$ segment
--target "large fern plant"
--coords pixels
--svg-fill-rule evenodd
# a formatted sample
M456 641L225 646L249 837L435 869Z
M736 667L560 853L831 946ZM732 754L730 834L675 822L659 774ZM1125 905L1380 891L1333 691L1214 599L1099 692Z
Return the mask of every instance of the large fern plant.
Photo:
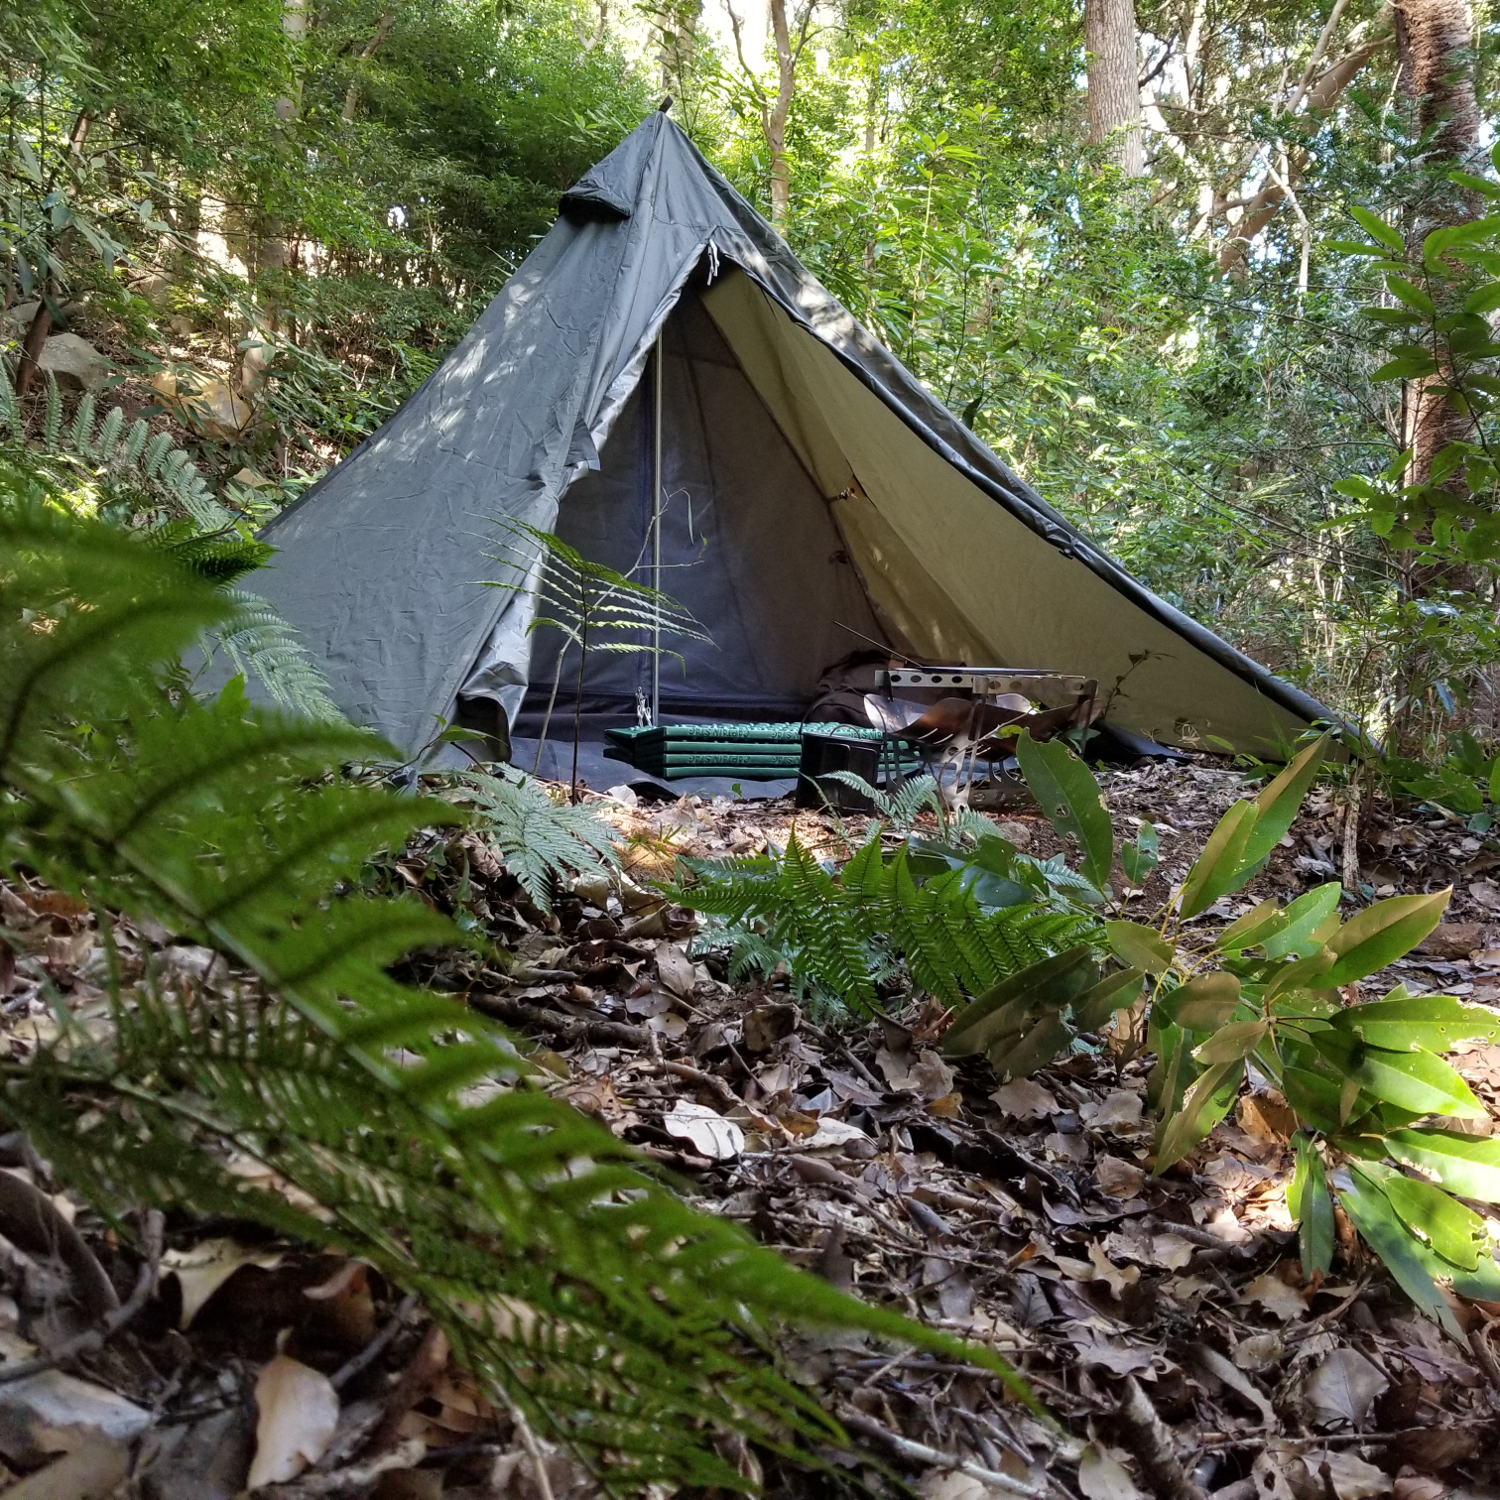
M173 444L170 433L152 434L143 418L127 424L118 405L99 414L94 393L85 393L68 419L55 380L49 376L35 448L25 448L30 432L13 388L0 371L0 434L42 466L51 487L67 490L78 477L99 493L99 510L146 529L156 543L175 549L180 560L225 586L264 563L273 549L252 539L245 522L216 498L189 454ZM295 632L267 600L251 591L235 590L233 614L201 640L206 656L222 651L232 671L257 681L276 705L309 717L334 721L340 718L325 678Z
M779 962L813 991L865 1013L876 1009L878 983L904 961L913 984L953 1006L990 989L1007 976L1076 943L1092 923L1081 914L1056 912L1036 903L986 909L974 895L969 871L948 868L920 882L914 872L910 847L903 842L887 861L878 829L836 875L792 834L785 853L718 861L683 859L684 878L669 889L674 898L695 911L722 919L737 969L755 965L769 972Z
M62 1178L125 1232L129 1209L151 1203L243 1218L368 1261L397 1285L419 1293L469 1366L500 1396L621 1485L654 1480L738 1489L748 1484L715 1444L730 1429L782 1450L840 1439L839 1430L803 1387L779 1373L769 1351L782 1320L837 1326L963 1358L1022 1388L1002 1361L851 1298L756 1246L736 1225L692 1210L623 1144L532 1084L523 1059L502 1032L450 998L401 987L387 969L414 947L462 942L454 926L417 900L368 897L357 879L366 859L420 827L457 819L455 808L345 780L336 768L382 752L364 732L255 709L233 688L209 705L160 687L161 673L196 635L233 619L233 601L171 557L107 526L27 504L0 508L0 869L23 869L93 905L107 940L112 910L148 917L226 954L244 979L233 999L185 999L108 951L115 1029L106 1044L67 1034L28 1061L0 1065L0 1114L31 1133ZM225 1170L230 1150L258 1160L317 1207Z

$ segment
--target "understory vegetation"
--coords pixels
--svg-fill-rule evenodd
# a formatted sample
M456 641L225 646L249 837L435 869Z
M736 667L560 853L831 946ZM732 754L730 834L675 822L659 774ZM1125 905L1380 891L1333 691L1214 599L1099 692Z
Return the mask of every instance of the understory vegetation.
M1296 1170L1285 1196L1306 1296L1369 1250L1420 1313L1463 1342L1472 1305L1499 1306L1500 1136L1451 1056L1459 1044L1500 1042L1496 1007L1388 977L1448 916L1452 889L1398 890L1363 849L1394 808L1464 837L1465 879L1500 865L1500 335L1500 146L1490 151L1496 23L1457 0L1223 6L1138 0L1125 46L1126 108L1108 115L1097 0L771 0L755 15L723 0L612 7L604 0L185 0L165 14L136 0L46 0L0 15L0 876L97 923L105 1025L83 1024L39 967L53 1031L0 1062L0 1118L112 1235L150 1261L144 1213L239 1225L358 1261L425 1308L483 1394L524 1433L571 1452L608 1493L756 1492L772 1455L811 1475L841 1474L866 1409L830 1410L786 1356L794 1339L860 1340L873 1368L911 1356L994 1381L1055 1436L1045 1399L968 1323L922 1321L914 1289L855 1296L837 1225L801 1265L686 1194L662 1163L558 1092L568 1061L502 1028L475 975L562 986L572 1037L604 1024L648 1039L647 1067L714 1091L697 1062L661 1058L658 1031L600 1018L546 942L586 896L624 997L655 1002L620 934L682 941L689 1009L696 968L833 1036L919 1013L934 1075L1004 1086L1079 1059L1149 1071L1150 1173L1178 1177L1249 1090L1278 1097ZM847 307L1023 478L1164 598L1327 702L1338 722L1238 765L1245 791L1170 880L1150 821L1123 833L1089 765L1090 741L1016 742L1016 768L1062 851L1040 855L921 775L868 794L876 815L711 859L630 843L579 792L576 757L587 650L661 650L711 629L657 591L528 528L506 554L566 643L550 686L576 742L569 795L510 765L427 778L341 715L317 664L254 587L270 550L255 534L411 396L548 228L561 193L667 95L683 128ZM1319 884L1234 910L1317 794L1343 823L1342 869L1318 846ZM225 984L182 986L131 932L220 954ZM531 925L523 937L467 893L471 858L502 874ZM460 896L440 902L401 862L420 840L438 840ZM0 924L6 994L21 939ZM1463 12L1444 51L1432 12ZM1059 1437L1075 1466L1098 1446ZM912 1223L935 1210L903 1186Z

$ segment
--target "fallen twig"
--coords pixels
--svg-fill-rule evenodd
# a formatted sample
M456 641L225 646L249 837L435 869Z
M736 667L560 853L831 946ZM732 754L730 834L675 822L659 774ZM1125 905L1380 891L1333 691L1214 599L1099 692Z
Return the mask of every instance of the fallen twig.
M108 1313L102 1324L89 1328L46 1354L0 1367L0 1384L8 1384L59 1366L83 1355L95 1352L136 1316L156 1289L164 1229L164 1217L159 1210L151 1210L145 1215L143 1227L144 1257L135 1285L128 1299Z
M467 999L475 1009L514 1025L527 1027L540 1032L553 1041L569 1045L586 1040L593 1044L642 1048L648 1045L649 1030L625 1023L585 1017L566 1017L514 997L484 992L471 992Z
M911 1462L962 1473L982 1484L1006 1494L1025 1497L1029 1500L1046 1500L1046 1492L1030 1484L981 1465L909 1440L893 1432L861 1413L851 1409L840 1412L841 1419L848 1428L881 1443L897 1455Z
M414 1437L403 1442L397 1447L362 1463L324 1474L315 1474L291 1484L264 1487L255 1492L266 1500L309 1500L365 1488L385 1472L414 1468L425 1454L425 1442Z
M1188 1476L1177 1455L1170 1432L1133 1376L1124 1378L1125 1396L1118 1409L1121 1440L1139 1462L1142 1476L1161 1500L1206 1500L1205 1492Z
M328 1379L335 1390L339 1390L378 1358L406 1325L406 1321L415 1310L419 1301L414 1293L404 1298L388 1321L359 1352L354 1355Z

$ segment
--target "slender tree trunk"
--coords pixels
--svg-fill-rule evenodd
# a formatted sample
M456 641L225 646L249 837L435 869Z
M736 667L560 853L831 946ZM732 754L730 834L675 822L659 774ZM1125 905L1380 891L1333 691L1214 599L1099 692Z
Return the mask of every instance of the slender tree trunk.
M1411 252L1417 253L1423 238L1434 229L1477 216L1480 207L1473 195L1447 181L1447 172L1466 165L1478 146L1480 119L1475 90L1472 49L1472 21L1468 0L1400 0L1395 13L1403 81L1410 106L1414 133L1432 136L1425 159L1433 170L1432 192L1410 228ZM1435 454L1448 443L1470 436L1471 420L1431 388L1445 379L1441 371L1408 391L1407 442L1414 452L1407 482L1426 483Z
M43 296L25 335L15 377L15 388L18 396L26 397L39 369L40 354L52 327L52 317L49 305Z
M1144 143L1138 67L1138 41L1133 0L1085 0L1085 43L1087 54L1088 138L1090 144L1108 144L1110 157L1126 177L1138 177L1144 172Z
M1416 255L1425 236L1435 229L1476 217L1483 211L1475 195L1450 182L1449 172L1468 166L1479 145L1480 119L1475 90L1472 17L1468 0L1396 0L1395 19L1402 77L1413 133L1428 139L1424 162L1430 173L1421 207L1408 226L1409 251ZM1430 479L1434 457L1449 443L1473 438L1472 419L1448 400L1442 389L1449 373L1441 368L1435 375L1410 383L1404 396L1405 442L1413 455L1405 478L1409 484L1426 484ZM1472 591L1478 584L1474 569L1458 559L1423 562L1407 557L1405 589L1414 598L1450 591ZM1494 718L1494 684L1474 683L1485 716ZM1419 660L1407 669L1419 679L1425 675ZM1457 476L1448 483L1462 496L1463 484ZM1416 726L1407 726L1404 739Z
M795 94L797 68L810 36L815 0L805 0L800 13L789 18L787 0L769 0L769 15L776 55L777 87L774 97L768 95L744 52L741 17L736 13L730 0L726 2L739 62L757 98L770 161L771 220L784 233L789 210L790 167L786 154L786 128Z
M380 18L370 40L361 51L357 60L355 74L347 89L341 113L342 120L347 124L353 121L360 93L359 80L359 67L371 60L387 38L395 22L394 11L386 11ZM604 0L600 2L600 35L603 29L605 10ZM589 50L593 43L585 42L585 50Z
M794 96L797 55L794 51L788 24L786 0L770 0L769 9L777 60L777 93L766 118L765 133L771 157L770 184L773 224L784 231L789 211L790 170L785 148L786 126Z

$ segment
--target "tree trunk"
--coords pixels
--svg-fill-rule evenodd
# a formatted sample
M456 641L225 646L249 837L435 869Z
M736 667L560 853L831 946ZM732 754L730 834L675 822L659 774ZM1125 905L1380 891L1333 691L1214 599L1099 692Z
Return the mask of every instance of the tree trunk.
M1481 209L1474 195L1447 181L1449 171L1466 165L1478 147L1480 124L1473 69L1472 22L1468 0L1398 0L1395 15L1403 84L1409 101L1413 134L1432 136L1424 159L1432 169L1432 192L1409 231L1411 254L1419 254L1422 240L1432 230L1477 216ZM1448 443L1472 437L1472 420L1432 388L1445 382L1446 372L1412 383L1407 392L1407 444L1413 452L1407 483L1427 483L1435 455ZM1471 570L1460 565L1439 563L1416 566L1411 569L1411 591L1418 596L1439 588L1467 588L1473 585Z
M26 396L39 369L39 358L52 326L52 316L49 304L44 295L25 335L15 377L15 391L20 398Z
M343 123L353 122L360 92L359 81L359 67L371 60L387 38L395 22L394 11L387 11L380 17L373 35L358 56L354 77L347 89L341 115ZM604 0L600 2L600 35L603 30L605 10ZM589 50L592 43L585 43L585 50ZM303 22L305 28L305 12Z
M794 50L788 23L786 0L769 0L769 11L777 56L777 94L766 116L765 133L770 154L770 186L773 224L784 232L789 210L790 169L785 150L786 126L794 96L796 68L800 46Z
M1290 148L1287 153L1288 167L1280 182L1268 175L1234 226L1234 234L1223 243L1218 259L1219 269L1227 274L1240 271L1252 243L1275 216L1287 198L1287 189L1294 189L1307 158L1301 148ZM1388 35L1356 48L1331 65L1305 93L1306 110L1320 112L1331 108L1366 63L1390 44L1392 38Z
M1085 43L1087 55L1088 134L1089 144L1107 144L1111 160L1127 177L1138 177L1144 172L1144 147L1138 64L1137 30L1133 0L1085 0Z

